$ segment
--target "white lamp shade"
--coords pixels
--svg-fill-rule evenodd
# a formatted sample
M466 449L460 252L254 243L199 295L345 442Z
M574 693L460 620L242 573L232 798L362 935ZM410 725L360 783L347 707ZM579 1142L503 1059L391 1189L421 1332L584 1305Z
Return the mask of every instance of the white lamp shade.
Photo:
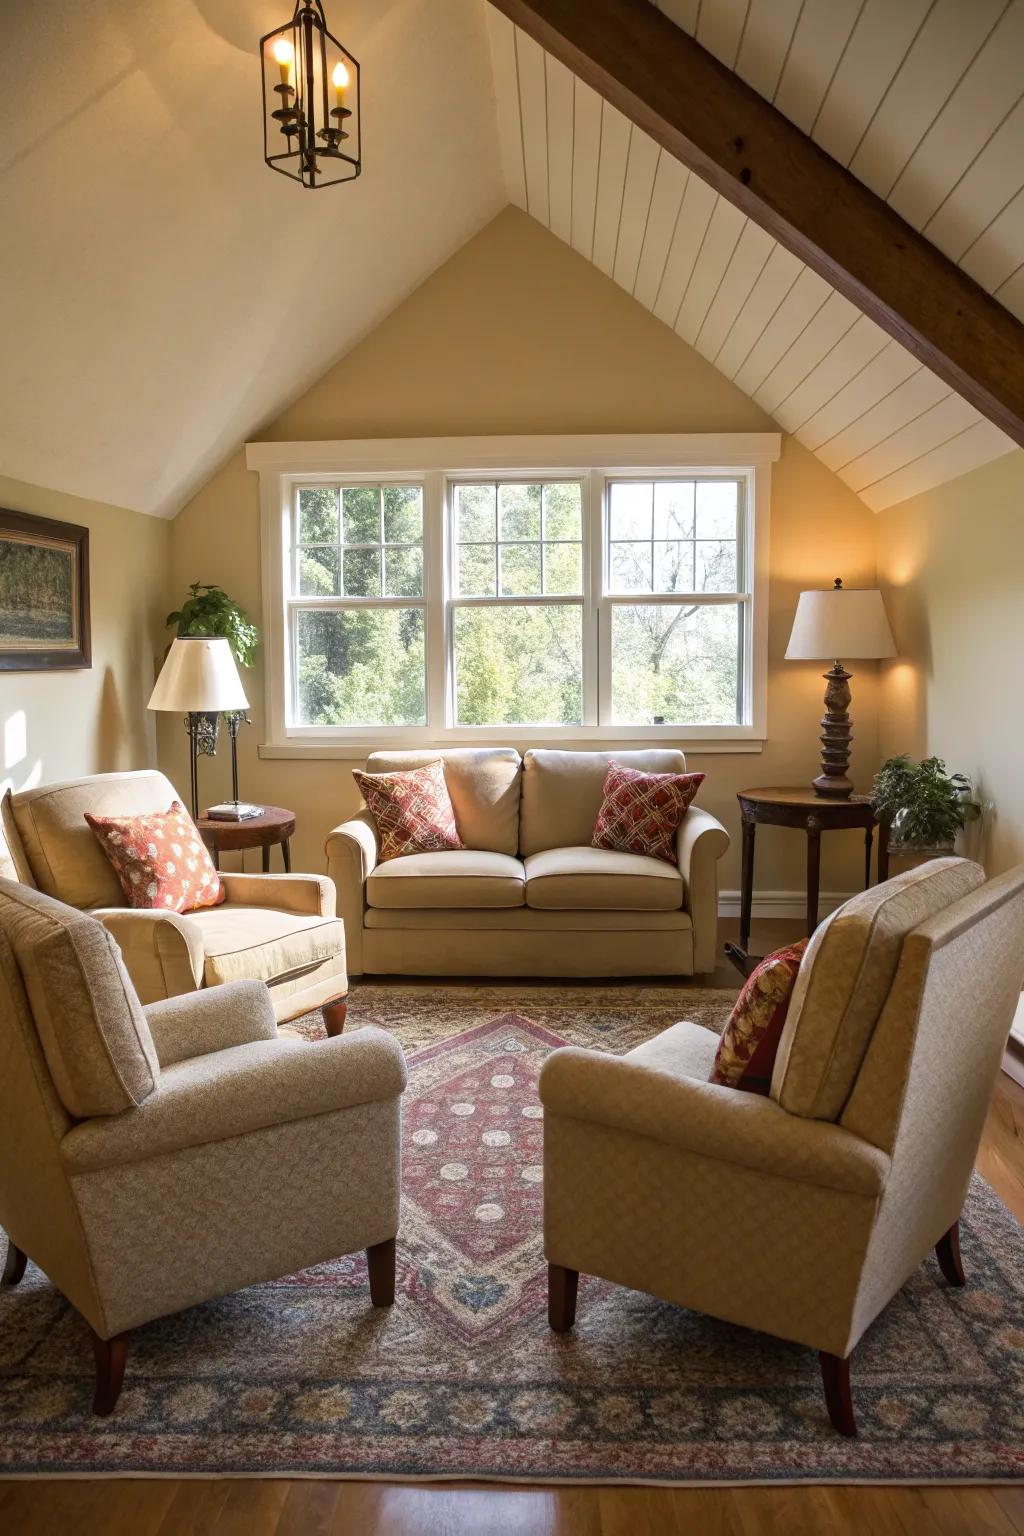
M785 655L790 660L847 660L889 658L898 655L886 613L881 592L876 589L837 589L827 591L805 591L800 594L789 643Z
M182 713L245 710L248 704L228 641L224 638L180 637L173 641L148 703L149 709Z

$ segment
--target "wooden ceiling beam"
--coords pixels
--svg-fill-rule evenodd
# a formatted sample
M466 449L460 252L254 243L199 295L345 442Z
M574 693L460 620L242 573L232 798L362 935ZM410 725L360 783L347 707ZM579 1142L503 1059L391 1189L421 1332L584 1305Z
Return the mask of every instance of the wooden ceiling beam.
M646 0L491 0L492 4L651 137L813 269L1013 439L1024 447L1024 328L1007 310L755 91Z

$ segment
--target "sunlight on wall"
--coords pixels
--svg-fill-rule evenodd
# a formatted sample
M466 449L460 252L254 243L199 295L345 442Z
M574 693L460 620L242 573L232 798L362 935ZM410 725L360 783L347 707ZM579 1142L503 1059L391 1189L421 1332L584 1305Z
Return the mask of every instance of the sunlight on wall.
M3 727L4 755L3 765L6 770L10 770L25 759L27 752L27 720L24 710L17 710L5 720Z

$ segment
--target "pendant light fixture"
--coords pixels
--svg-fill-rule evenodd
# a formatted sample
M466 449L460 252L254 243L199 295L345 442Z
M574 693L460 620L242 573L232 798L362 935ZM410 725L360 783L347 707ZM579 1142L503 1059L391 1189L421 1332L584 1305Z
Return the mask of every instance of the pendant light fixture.
M321 0L297 0L291 21L261 38L264 120L264 151L266 164L310 189L353 180L361 171L358 62L328 30Z

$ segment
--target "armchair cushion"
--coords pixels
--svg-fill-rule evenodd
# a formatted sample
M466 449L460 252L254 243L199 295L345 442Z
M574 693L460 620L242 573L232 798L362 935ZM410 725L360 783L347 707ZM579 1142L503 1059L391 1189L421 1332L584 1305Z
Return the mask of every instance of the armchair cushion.
M43 892L78 908L123 905L124 898L119 880L84 818L87 811L95 815L132 816L166 810L176 793L164 774L148 770L100 775L38 787L12 795L5 805L5 824L11 823L36 886Z
M144 1011L161 1067L165 1068L181 1061L227 1049L232 1046L279 1038L274 1009L266 985L257 981L237 981L151 1003Z
M94 1119L72 1129L61 1142L62 1159L69 1171L76 1174L140 1161L364 1104L397 1098L404 1090L407 1077L402 1048L386 1031L367 1027L347 1036L319 1042L261 1040L179 1062L163 1074L160 1089L140 1109L128 1115Z
M672 911L682 908L684 887L678 868L659 859L587 846L552 848L526 858L526 902L530 908L554 910L627 910Z
M344 926L340 919L301 915L272 908L227 904L189 914L189 920L199 928L204 952L204 979L206 986L216 986L226 982L249 979L272 984L344 954Z
M115 872L130 908L168 910L180 913L219 904L226 898L219 876L192 818L176 798L166 810L133 816L97 816L87 811L84 816Z
M821 924L810 940L796 982L773 1073L771 1095L791 1114L826 1120L838 1120L853 1087L897 969L906 936L923 922L967 895L985 881L981 867L963 858L938 858L853 897Z
M676 862L676 833L704 778L705 774L646 773L614 762L609 765L603 788L604 796L593 831L592 842L594 847L658 858L672 864Z
M26 987L43 1053L60 1099L71 1116L115 1115L146 1100L160 1080L160 1067L146 1020L114 939L98 921L23 885L0 880L0 901L4 909L4 924Z
M722 1034L709 1080L735 1089L767 1095L770 1089L772 1073L799 968L807 943L804 939L764 957L748 977Z

